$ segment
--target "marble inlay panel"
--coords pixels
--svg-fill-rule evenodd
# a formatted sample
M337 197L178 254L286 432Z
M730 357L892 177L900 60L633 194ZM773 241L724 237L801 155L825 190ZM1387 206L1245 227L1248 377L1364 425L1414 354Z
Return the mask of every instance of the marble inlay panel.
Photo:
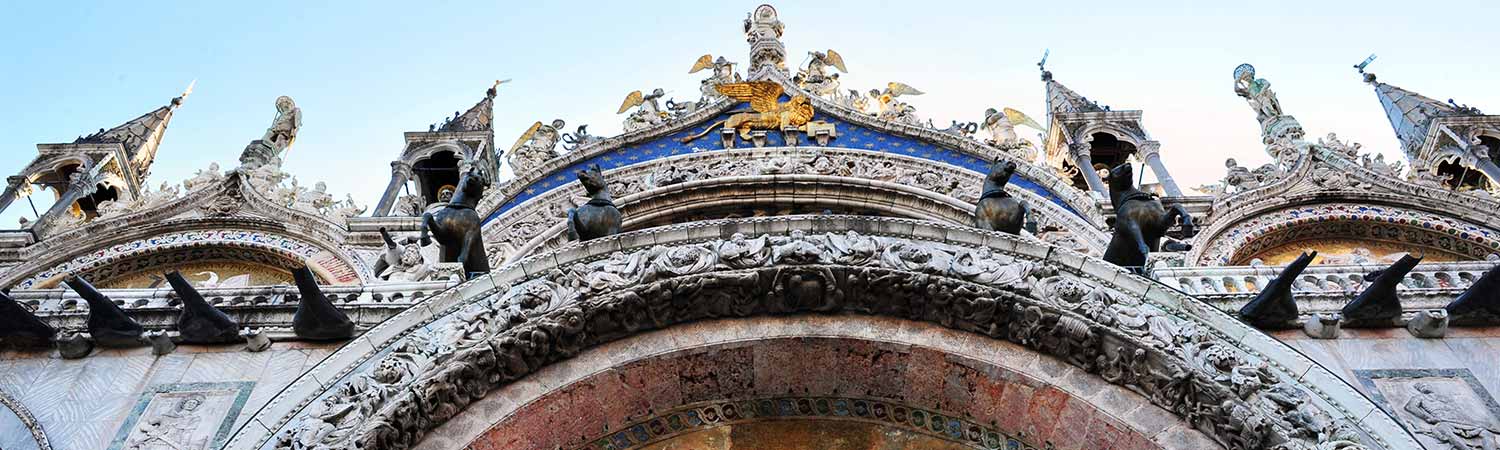
M1401 420L1407 428L1414 432L1425 447L1431 449L1491 449L1500 444L1500 406L1468 369L1388 369L1384 370L1355 370L1355 374L1380 405Z
M229 382L225 383L187 383L156 385L144 392L111 443L109 450L203 450L221 447L251 392L254 382Z

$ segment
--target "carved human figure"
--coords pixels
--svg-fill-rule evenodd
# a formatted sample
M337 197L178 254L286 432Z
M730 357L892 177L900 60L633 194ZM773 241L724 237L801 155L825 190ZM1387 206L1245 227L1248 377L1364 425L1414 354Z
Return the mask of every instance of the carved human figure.
M381 258L386 267L378 275L383 279L395 282L410 282L426 280L435 271L435 267L424 258L418 240L407 237L398 241L391 236L387 229L383 227L379 230L387 249Z
M665 96L665 90L656 87L649 95L644 95L639 90L631 92L622 103L616 114L622 114L634 107L638 109L627 117L622 127L626 133L648 128L658 125L664 122L667 116L663 111L659 102L661 98Z
M1264 79L1255 78L1255 68L1248 64L1242 64L1234 70L1235 81L1234 90L1236 94L1246 99L1252 108L1256 111L1258 120L1264 122L1270 118L1277 117L1283 114L1279 102L1270 87L1270 83Z
M1411 385L1415 392L1403 407L1405 411L1424 423L1413 424L1418 433L1434 437L1458 450L1496 450L1500 443L1496 440L1500 433L1500 427L1493 423L1484 423L1475 419L1477 414L1463 411L1455 400L1431 383L1425 382L1416 382Z
M194 177L183 182L183 186L189 190L193 190L202 187L209 186L222 180L223 176L220 172L220 167L217 162L212 162L207 169L201 169L197 171Z
M1014 125L1004 113L994 108L988 108L984 113L983 122L980 127L990 135L990 140L995 144L999 145L1016 141L1019 139L1014 129Z
M201 394L191 394L180 399L168 410L142 420L141 435L132 438L126 445L127 450L195 450L207 448L209 437L205 435L200 436L199 429L202 419L198 415L198 410L203 404L206 398Z
M1234 158L1229 158L1225 160L1226 174L1224 181L1224 185L1235 189L1235 192L1239 192L1254 189L1260 185L1258 178L1246 168L1238 165Z

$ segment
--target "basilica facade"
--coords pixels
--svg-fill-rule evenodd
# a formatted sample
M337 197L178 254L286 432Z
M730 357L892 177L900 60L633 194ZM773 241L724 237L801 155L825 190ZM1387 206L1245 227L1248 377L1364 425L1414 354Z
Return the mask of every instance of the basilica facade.
M1247 104L1244 125L1259 127L1270 163L1252 168L1228 160L1223 181L1194 191L1178 185L1166 166L1173 147L1150 137L1141 110L1111 108L1078 93L1039 63L1046 103L1034 119L1015 107L991 109L979 121L941 125L921 116L921 88L897 82L879 86L843 86L844 58L833 50L810 52L800 68L788 57L795 21L762 4L742 20L748 54L703 56L692 67L703 89L680 102L659 89L631 92L618 109L624 133L600 137L560 120L537 121L509 147L497 144L492 120L499 80L472 107L424 130L406 132L383 195L373 206L299 182L280 165L303 123L294 99L280 96L269 127L222 167L215 163L186 181L148 179L159 145L192 89L134 120L66 143L37 144L37 158L8 178L0 209L22 207L32 195L56 198L52 207L0 234L0 441L2 449L886 449L1500 449L1500 278L1499 117L1389 84L1359 65L1359 73L1398 136L1405 161L1388 161L1336 136L1309 137L1254 66L1225 67L1225 91Z

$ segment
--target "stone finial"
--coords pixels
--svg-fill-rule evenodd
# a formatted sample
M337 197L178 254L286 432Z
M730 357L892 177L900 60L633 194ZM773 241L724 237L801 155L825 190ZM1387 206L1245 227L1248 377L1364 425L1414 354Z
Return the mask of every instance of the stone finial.
M1460 324L1479 322L1500 318L1500 266L1488 271L1452 302L1448 304L1445 308L1453 322Z
M1341 310L1346 322L1352 326L1389 325L1398 324L1402 310L1397 290L1401 280L1423 259L1407 254L1388 268L1366 275L1365 280L1371 282L1362 293Z
M1407 322L1406 327L1413 336L1420 338L1440 338L1444 336L1448 328L1450 315L1444 310L1438 309L1436 310L1428 310L1418 311L1412 319Z
M335 340L348 339L354 335L355 324L322 293L311 270L304 266L293 271L294 278L300 294L298 308L293 318L293 332L300 338L312 340Z
M1304 332L1310 337L1318 339L1335 339L1340 335L1342 317L1336 313L1318 313L1308 318L1303 325Z
M197 290L177 270L164 275L182 303L182 311L176 323L181 342L199 344L214 344L238 342L242 339L238 334L239 324L223 312L211 306Z
M43 322L22 305L15 301L4 292L0 292L0 341L7 343L16 343L29 346L42 345L50 342L56 333L55 329Z
M1298 316L1298 308L1292 295L1291 290L1293 283L1317 255L1316 250L1309 253L1303 253L1292 263L1283 269L1277 277L1265 286L1256 297L1239 311L1240 318L1256 327L1265 328L1281 326L1294 322Z
M87 328L92 338L101 345L122 347L140 345L144 329L139 323L127 316L121 308L82 277L73 277L63 281L89 304L89 313L87 323Z

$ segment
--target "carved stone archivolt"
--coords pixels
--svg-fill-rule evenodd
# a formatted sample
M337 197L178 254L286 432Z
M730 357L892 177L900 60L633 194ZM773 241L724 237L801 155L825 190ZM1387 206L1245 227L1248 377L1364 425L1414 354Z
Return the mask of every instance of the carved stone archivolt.
M1407 181L1395 176L1398 167L1361 152L1358 144L1346 143L1331 134L1315 143L1298 140L1286 143L1285 160L1260 175L1232 168L1229 179L1241 184L1234 191L1217 197L1203 231L1191 242L1193 246L1186 259L1191 263L1201 265L1240 263L1248 261L1246 246L1264 235L1299 223L1344 221L1355 223L1361 229L1384 228L1376 240L1401 242L1468 254L1476 260L1500 251L1500 244L1494 241L1500 229L1476 224L1492 223L1494 211L1500 210L1500 204L1490 197ZM1257 248L1270 248L1296 239L1289 240L1254 243ZM1372 238L1376 235L1368 235L1349 238Z
M731 150L674 157L607 171L611 193L619 199L622 209L639 200L644 193L685 183L758 177L805 175L885 182L929 192L938 197L950 197L963 203L952 210L966 215L961 218L950 217L936 202L924 203L933 209L923 219L971 223L970 213L980 196L983 174L917 158L861 150L797 148ZM570 185L538 196L486 225L485 240L493 264L517 260L542 243L559 240L568 209L588 198L580 186ZM1005 192L1026 204L1041 230L1051 230L1041 238L1050 242L1068 240L1073 243L1065 247L1090 252L1101 252L1106 239L1104 232L1083 219L1030 191L1009 185Z
M1102 262L1015 237L917 221L825 216L701 223L603 238L518 262L438 296L390 320L364 337L374 348L344 348L301 379L253 419L272 431L241 434L226 448L410 448L427 432L493 389L596 345L644 331L697 320L776 314L867 314L930 322L994 339L1004 339L1055 357L1144 395L1230 449L1330 449L1417 448L1412 436L1333 375L1275 341L1185 295L1151 285ZM323 389L317 379L340 379ZM749 234L734 230L786 230Z

